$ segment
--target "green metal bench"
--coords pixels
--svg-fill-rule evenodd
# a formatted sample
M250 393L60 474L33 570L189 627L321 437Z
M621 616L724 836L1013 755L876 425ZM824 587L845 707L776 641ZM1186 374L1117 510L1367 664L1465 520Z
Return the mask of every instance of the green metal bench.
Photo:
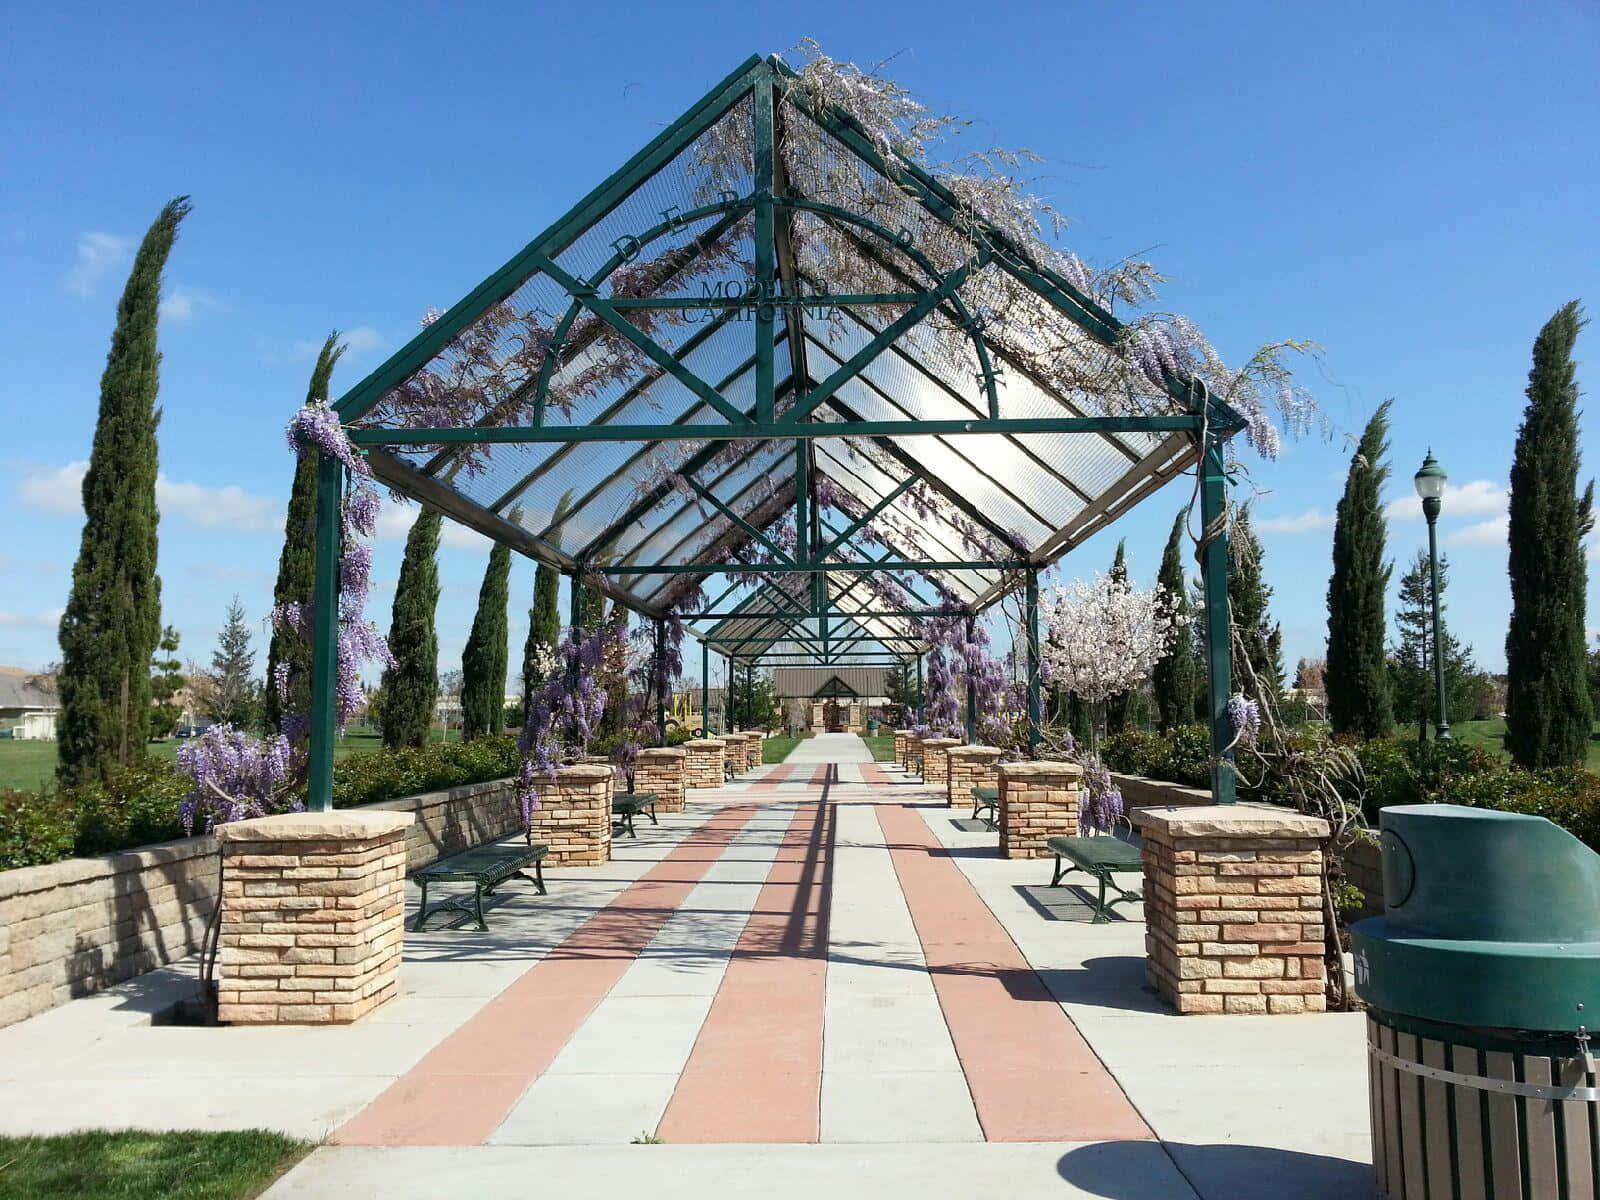
M999 795L999 787L981 785L972 787L973 805L972 820L982 819L991 830L997 829L997 814Z
M1046 845L1056 856L1054 873L1050 886L1059 886L1064 875L1074 869L1081 869L1099 881L1099 896L1095 909L1095 924L1109 919L1111 907L1118 903L1143 900L1142 891L1124 889L1114 878L1114 872L1143 871L1141 849L1114 836L1069 837L1055 836L1047 839ZM1117 896L1107 902L1107 888L1116 891ZM1067 860L1071 865L1063 868L1063 860Z
M630 838L637 838L634 823L635 816L642 812L649 816L652 824L658 824L655 808L659 797L653 793L642 793L625 792L614 794L612 800L612 815L621 819L614 824L614 829L619 828L627 833Z
M483 915L483 897L514 875L527 878L522 869L532 864L535 873L532 877L539 895L548 894L542 875L542 862L549 848L542 844L526 846L491 844L473 849L423 868L413 873L412 878L421 888L421 898L413 930L420 933L429 917L443 911L462 911L474 916L480 931L488 930ZM470 882L475 886L471 897L464 893L451 896L430 906L427 899L429 884L440 882Z

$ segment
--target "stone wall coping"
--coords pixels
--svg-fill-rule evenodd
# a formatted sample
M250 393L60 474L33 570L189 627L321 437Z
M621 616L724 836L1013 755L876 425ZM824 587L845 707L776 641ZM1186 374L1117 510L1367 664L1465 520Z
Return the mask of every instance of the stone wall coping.
M113 876L217 854L218 844L216 837L206 835L158 843L95 857L73 858L36 866L0 871L0 899Z
M922 745L926 748L928 747L939 748L954 747L962 744L961 740L957 738L941 737L921 738Z
M613 766L597 764L578 764L560 767L556 771L556 785L569 781L596 781L611 777L615 773Z
M286 842L293 841L362 840L382 837L404 830L415 822L415 814L402 812L380 812L346 809L323 812L284 813L217 825L216 835L220 842Z
M999 758L1003 752L1000 748L980 745L960 745L949 748L948 752L951 756L965 758Z
M684 746L699 749L725 748L725 741L720 738L702 738L700 739L693 739L685 743Z
M1323 838L1329 835L1330 827L1327 821L1273 805L1250 803L1238 803L1230 805L1153 807L1136 810L1130 817L1136 825L1172 837L1256 837Z
M680 747L645 747L640 749L637 754L637 760L656 759L673 759L686 758L688 752Z
M1045 760L1035 761L1003 763L999 764L999 771L1008 778L1024 778L1058 776L1078 777L1084 773L1080 764L1063 761Z

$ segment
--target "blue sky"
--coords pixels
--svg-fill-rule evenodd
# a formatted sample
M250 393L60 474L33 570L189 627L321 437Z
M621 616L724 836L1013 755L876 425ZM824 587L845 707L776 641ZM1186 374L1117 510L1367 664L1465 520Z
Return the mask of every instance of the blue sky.
M36 667L56 658L55 627L82 528L74 475L87 455L113 311L134 243L167 197L188 192L196 205L170 262L163 329L161 539L164 619L180 628L185 656L205 658L234 591L259 623L268 609L291 463L281 439L323 333L337 326L353 346L334 383L341 392L411 336L425 307L448 307L750 53L783 50L812 35L835 57L877 63L939 110L975 118L963 144L1025 146L1044 156L1033 182L1072 222L1061 240L1093 263L1143 253L1170 277L1163 306L1193 316L1232 360L1279 337L1313 338L1326 356L1308 378L1336 432L1301 442L1251 472L1287 661L1322 653L1331 520L1354 433L1381 399L1394 396L1391 552L1403 561L1426 536L1408 480L1430 444L1461 490L1447 498L1441 533L1452 562L1451 622L1489 668L1501 667L1506 616L1504 491L1533 335L1553 310L1575 296L1600 311L1599 7L1581 0L1504 3L960 5L933 3L758 8L752 5L277 5L251 14L230 5L32 6L11 12L0 67L0 351L7 375L0 471L9 534L0 545L0 663ZM457 529L442 552L441 666L458 664L482 572L483 543ZM1136 575L1152 578L1178 496L1165 494L1072 555L1064 571L1103 569L1122 535ZM406 514L386 516L371 614L385 627ZM531 593L532 565L518 561L513 596ZM1578 345L1591 364L1597 329Z

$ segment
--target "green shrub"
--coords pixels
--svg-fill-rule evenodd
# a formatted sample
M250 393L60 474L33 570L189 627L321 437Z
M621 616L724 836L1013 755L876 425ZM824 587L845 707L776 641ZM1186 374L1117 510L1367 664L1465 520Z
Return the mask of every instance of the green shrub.
M521 763L515 737L504 736L457 743L436 743L421 747L349 756L335 765L333 798L335 807L351 807L515 775Z
M0 869L10 869L54 862L72 856L76 829L70 807L63 803L59 795L49 791L28 791L0 789Z
M1544 817L1565 828L1591 848L1600 851L1600 777L1578 768L1564 767L1533 772L1511 769L1457 779L1446 799L1450 802Z
M77 829L74 851L78 856L92 856L185 836L178 815L179 804L189 789L188 781L170 761L147 758L116 770L106 782L91 782L72 790L68 800L75 814Z

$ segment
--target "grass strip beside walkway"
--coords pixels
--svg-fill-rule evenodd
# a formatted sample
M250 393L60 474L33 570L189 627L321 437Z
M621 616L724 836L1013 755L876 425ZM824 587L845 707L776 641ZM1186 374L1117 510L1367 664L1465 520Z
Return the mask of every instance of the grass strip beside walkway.
M311 1149L312 1145L264 1129L232 1132L197 1132L88 1131L50 1137L0 1138L0 1200L232 1200L254 1198Z

